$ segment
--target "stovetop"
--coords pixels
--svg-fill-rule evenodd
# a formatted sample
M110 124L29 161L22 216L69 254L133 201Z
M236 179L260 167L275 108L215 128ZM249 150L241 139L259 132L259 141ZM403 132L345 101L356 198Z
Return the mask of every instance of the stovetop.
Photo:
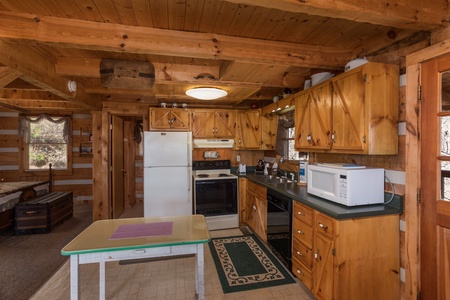
M197 180L201 180L224 179L228 179L237 178L236 175L231 174L230 169L231 165L230 160L215 160L213 161L193 161L193 177Z

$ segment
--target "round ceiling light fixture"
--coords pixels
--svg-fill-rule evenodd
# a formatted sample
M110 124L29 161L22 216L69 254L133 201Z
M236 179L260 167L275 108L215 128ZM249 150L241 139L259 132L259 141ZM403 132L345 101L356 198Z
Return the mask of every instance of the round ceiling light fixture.
M203 87L200 87L196 88L190 89L186 91L186 95L187 95L194 98L202 100L213 100L227 96L227 92L223 90L216 88Z

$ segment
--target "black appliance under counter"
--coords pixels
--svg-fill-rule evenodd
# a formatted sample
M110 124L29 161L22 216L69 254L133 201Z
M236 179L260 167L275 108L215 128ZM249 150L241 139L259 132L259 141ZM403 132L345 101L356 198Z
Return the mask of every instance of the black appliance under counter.
M394 214L403 214L403 197L399 195L395 195L393 201L387 205L381 204L376 204L350 207L335 203L309 194L308 195L306 186L301 186L296 183L274 183L267 180L268 175L262 175L248 174L244 175L240 175L239 177L243 177L256 183L266 187L272 189L305 205L323 213L337 220L385 215ZM391 193L385 193L385 203L391 198Z

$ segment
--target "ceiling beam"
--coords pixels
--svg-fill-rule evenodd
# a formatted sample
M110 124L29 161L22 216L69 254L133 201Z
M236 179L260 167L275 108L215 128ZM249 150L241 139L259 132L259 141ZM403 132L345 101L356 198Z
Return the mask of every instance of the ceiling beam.
M352 50L292 43L235 37L206 33L199 33L121 25L51 17L39 17L35 15L27 14L6 12L2 11L0 15L0 39L28 40L61 47L67 47L98 51L108 51L186 57L189 53L189 57L217 60L232 60L238 62L245 62L334 69L344 67L347 62L352 59Z
M450 21L447 15L448 9L448 1L444 0L430 0L426 1L420 0L398 1L393 1L389 2L385 1L361 0L357 1L351 0L329 0L311 1L289 0L223 0L225 1L237 4L268 8L297 13L302 13L327 17L334 18L344 19L357 22L362 22L392 27L399 28L417 30L431 30L447 26Z
M68 92L67 83L72 78L66 78L58 75L55 71L55 64L47 59L48 58L26 45L21 44L18 52L16 45L12 46L10 43L0 40L0 64L10 67L23 74L20 78L23 80L52 93L64 99L77 102L86 107L92 109L97 109L101 107L101 103L92 96L85 93L82 86L79 86L76 92Z
M50 100L52 101L44 100L39 100L17 99L6 99L0 98L0 106L6 107L12 109L26 113L33 111L41 111L39 110L48 111L60 110L79 111L88 111L85 107L75 102L66 100L62 101L58 100Z

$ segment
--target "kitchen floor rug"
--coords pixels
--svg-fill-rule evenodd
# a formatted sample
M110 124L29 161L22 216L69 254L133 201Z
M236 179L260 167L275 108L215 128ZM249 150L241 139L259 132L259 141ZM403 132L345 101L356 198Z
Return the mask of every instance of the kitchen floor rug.
M258 239L255 235L242 236L219 238L212 239L209 243L210 250L217 270L222 287L224 293L229 293L269 287L287 284L296 283L292 277L262 243Z

